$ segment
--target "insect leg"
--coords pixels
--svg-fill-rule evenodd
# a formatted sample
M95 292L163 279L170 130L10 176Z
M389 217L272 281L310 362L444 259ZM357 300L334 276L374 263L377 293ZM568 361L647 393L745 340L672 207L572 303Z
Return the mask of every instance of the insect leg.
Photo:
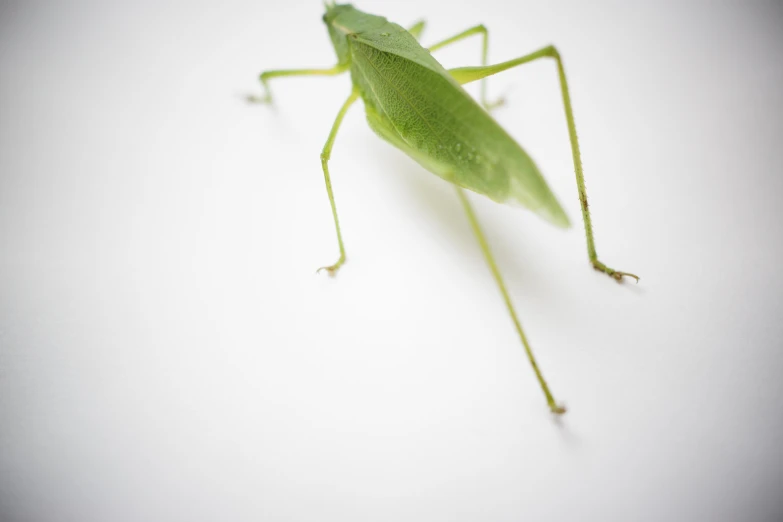
M539 368L528 341L516 313L502 277L492 255L487 241L481 229L467 196L462 188L456 187L457 192L462 203L474 232L497 285L523 345L526 353L552 412L556 414L566 413L565 407L557 404Z
M326 270L331 274L333 274L344 264L346 257L332 187L328 167L328 163L335 138L344 117L351 105L355 102L359 95L358 91L354 90L342 106L338 113L321 154L321 162L324 174L324 178L333 216L338 242L340 254L338 261L332 265L319 268L318 273L322 270Z
M412 26L407 30L412 36L418 40L420 39L421 34L426 26L426 20L419 20Z
M482 34L482 58L481 62L483 67L487 65L488 41L488 30L483 24L479 24L453 36L430 46L428 50L432 52L457 42L474 35L478 34ZM488 102L486 95L486 81L482 79L481 88L481 103L487 110L491 110L504 104L505 100L501 98L493 102Z
M633 274L612 269L599 260L597 256L593 234L591 218L588 205L579 145L575 125L569 90L563 64L559 53L554 46L549 46L532 53L521 57L497 64L483 67L466 67L449 70L450 74L460 83L464 84L479 80L522 64L531 62L541 58L551 58L555 60L557 65L562 96L569 134L580 202L586 237L589 261L595 269L609 275L620 283L624 276L635 278L638 283L639 277Z
M329 69L303 69L281 70L275 70L265 71L261 73L259 78L264 90L264 95L260 97L250 95L246 97L247 101L253 103L272 104L272 96L268 84L269 80L276 77L291 76L331 76L341 74L349 69L349 65L345 64L339 64Z

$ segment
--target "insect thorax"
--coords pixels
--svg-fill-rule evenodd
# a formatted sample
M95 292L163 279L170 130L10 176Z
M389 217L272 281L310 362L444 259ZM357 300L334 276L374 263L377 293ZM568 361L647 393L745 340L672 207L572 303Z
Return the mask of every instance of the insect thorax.
M337 5L326 5L327 10L323 17L323 21L327 26L331 40L337 56L339 65L348 65L351 61L351 53L349 44L347 40L349 36L370 31L378 30L389 23L386 18L365 13L356 9L351 4Z

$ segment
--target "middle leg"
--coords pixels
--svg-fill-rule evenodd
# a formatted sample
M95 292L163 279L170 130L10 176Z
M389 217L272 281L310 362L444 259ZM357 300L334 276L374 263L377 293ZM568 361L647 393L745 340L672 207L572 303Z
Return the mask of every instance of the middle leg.
M481 62L482 66L487 66L488 50L488 30L483 24L479 24L453 36L436 43L427 49L432 52L462 40L471 36L480 34L482 37L482 53ZM486 80L482 79L480 89L480 97L481 103L487 110L491 110L504 104L505 100L501 98L493 102L487 101L486 86Z

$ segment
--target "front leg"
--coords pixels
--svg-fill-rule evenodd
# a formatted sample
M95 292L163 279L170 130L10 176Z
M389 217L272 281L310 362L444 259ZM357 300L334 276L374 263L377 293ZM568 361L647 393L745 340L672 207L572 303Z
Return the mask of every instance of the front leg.
M339 111L323 149L321 156L321 161L327 192L329 198L335 226L340 254L338 260L334 264L319 268L318 271L325 270L333 276L344 263L346 258L336 207L328 166L332 148L338 131L345 115L350 107L357 99L359 95L358 91L354 90Z
M259 78L264 90L264 96L260 96L247 95L246 100L251 103L272 104L272 96L269 88L268 81L273 78L277 77L292 76L332 76L341 74L349 69L349 64L340 64L328 69L305 69L275 70L265 71L261 73Z

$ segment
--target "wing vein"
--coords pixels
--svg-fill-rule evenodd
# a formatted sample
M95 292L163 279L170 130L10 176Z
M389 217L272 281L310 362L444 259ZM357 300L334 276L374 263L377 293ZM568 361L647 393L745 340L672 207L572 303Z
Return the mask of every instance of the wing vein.
M438 142L448 153L456 163L458 158L450 148L445 146L441 139L440 134L436 132L430 123L408 98L381 72L370 59L368 55L363 50L359 49L366 61L376 72L391 88L395 90L402 100L406 102L410 108L414 111L430 130L433 136L435 136ZM398 132L400 136L409 146L414 147L407 139ZM380 105L382 106L381 101L373 89L373 94ZM390 119L393 126L394 122ZM386 112L385 107L383 112ZM379 50L377 52L383 52ZM362 73L365 77L367 76Z

